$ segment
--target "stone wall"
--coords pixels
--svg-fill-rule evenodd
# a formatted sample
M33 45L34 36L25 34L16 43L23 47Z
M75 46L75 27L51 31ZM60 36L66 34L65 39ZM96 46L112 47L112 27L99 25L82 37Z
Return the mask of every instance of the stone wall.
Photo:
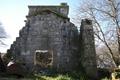
M54 12L50 11L53 9L51 7L49 11L44 11L39 14L30 16L31 11L31 7L30 10L29 14L27 18L25 27L22 27L24 28L20 30L19 37L15 39L17 40L11 45L11 53L15 56L13 56L16 61L20 62L24 62L28 68L28 69L32 70L33 67L34 69L34 61L35 51L38 50L49 50L53 52L53 59L52 68L60 72L73 70L73 67L74 69L76 64L75 61L77 59L73 58L75 57L74 51L78 49L77 48L74 41L75 37L78 37L78 34L77 27L76 27L70 22L69 21L69 17L68 19L66 15L65 17L67 18L60 17L62 16L56 15ZM38 6L34 6L34 8L38 8ZM47 8L42 7L42 9L44 9L45 10ZM61 6L56 6L59 8L61 8ZM59 14L61 15L61 13L57 13ZM41 7L40 8L41 10Z
M40 14L44 11L49 10L55 13L58 13L64 16L68 17L69 7L67 4L68 3L61 3L61 5L59 7L58 5L56 6L57 5L51 6L52 5L48 6L49 5L45 6L28 6L29 10L29 11L28 15L31 16L35 15Z
M80 35L79 35L77 27L72 23L69 21L68 14L69 7L65 4L63 4L59 6L29 6L29 13L28 13L26 22L25 27L22 28L19 33L19 37L16 38L16 41L13 42L9 51L12 53L13 57L16 62L20 62L25 64L29 71L34 71L36 61L34 61L36 56L36 51L50 51L52 55L52 63L51 68L59 72L65 72L72 71L76 70L81 67L81 66L82 65L86 73L91 76L95 76L96 72L96 58L94 40L94 36L92 24L92 21L84 19L81 24ZM50 53L48 52L40 53L43 53L39 55L39 57L43 54L44 58L45 57L44 54L45 53ZM37 70L41 70L41 65L37 65L39 69ZM62 7L65 10L60 11ZM48 58L51 57L46 54ZM80 66L79 65L79 64L82 64ZM39 61L41 60L42 62L41 58Z
M97 71L96 56L95 46L94 39L94 34L93 30L92 21L87 19L83 19L85 20L82 20L80 30L80 37L79 35L80 41L80 46L79 44L80 50L80 59L79 57L81 65L83 68L86 74L90 77L97 77Z

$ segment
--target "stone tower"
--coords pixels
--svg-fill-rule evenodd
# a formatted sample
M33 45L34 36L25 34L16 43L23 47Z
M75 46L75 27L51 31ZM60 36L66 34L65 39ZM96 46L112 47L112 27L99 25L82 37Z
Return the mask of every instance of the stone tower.
M85 20L82 20L80 29L80 33L79 40L80 38L79 42L80 40L80 46L79 44L80 48L80 55L79 59L81 64L84 69L84 71L88 76L92 78L96 78L97 76L97 71L96 56L95 48L94 35L92 23L92 20L87 19L83 19Z
M68 15L69 7L66 3L62 3L61 5L57 6L29 6L29 13L28 13L25 27L24 27L20 30L19 35L11 46L10 50L16 62L23 62L27 67L30 70L34 69L34 68L36 65L40 67L38 68L46 68L50 67L59 72L71 71L71 70L75 69L76 66L74 65L77 65L75 55L76 57L75 51L77 51L76 41L78 37L78 31L76 26L69 21ZM47 66L46 67L45 62L47 65L47 62L51 64Z

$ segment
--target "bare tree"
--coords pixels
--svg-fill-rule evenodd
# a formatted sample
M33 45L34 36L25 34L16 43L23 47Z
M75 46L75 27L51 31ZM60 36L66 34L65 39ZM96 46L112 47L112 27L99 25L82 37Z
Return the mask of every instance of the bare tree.
M97 54L97 59L98 67L103 68L110 68L110 69L114 67L115 64L112 60L110 54L109 56L109 51L105 45L102 46L98 48L96 48ZM115 44L110 46L112 50L114 53L115 54L117 55L114 55L114 56L116 59L118 55L115 53L117 53L119 52L115 49L117 49L116 46L117 46L116 43Z
M94 31L96 40L99 41L101 41L107 48L108 49L111 56L111 57L117 66L118 64L119 66L120 62L118 60L117 61L115 56L114 58L114 53L110 46L111 42L112 41L116 41L118 42L118 46L119 56L120 54L120 0L82 0L80 4L80 7L78 9L77 15L75 19L75 20L77 19L78 21L82 19L83 18L89 18L93 20Z
M4 44L3 39L7 38L7 35L1 23L0 24L0 43L1 45L5 45L5 42Z
M111 19L113 23L116 28L117 39L118 43L118 50L120 55L120 0L108 0L108 4L110 5L111 12L105 13L109 16L107 17L111 17L109 18Z

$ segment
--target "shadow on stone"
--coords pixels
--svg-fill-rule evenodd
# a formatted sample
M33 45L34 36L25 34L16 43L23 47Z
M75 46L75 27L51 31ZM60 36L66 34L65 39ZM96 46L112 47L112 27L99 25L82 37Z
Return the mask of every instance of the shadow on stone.
M25 66L19 63L16 63L12 61L10 61L7 66L7 74L11 75L15 75L17 78L21 78L26 76L27 75L27 71L25 67L23 67Z

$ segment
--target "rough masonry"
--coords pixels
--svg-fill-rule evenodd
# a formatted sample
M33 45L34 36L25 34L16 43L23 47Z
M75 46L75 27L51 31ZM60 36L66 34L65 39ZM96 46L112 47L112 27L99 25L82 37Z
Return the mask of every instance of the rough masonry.
M79 42L80 42L79 47L80 51L78 52L80 52L79 56L79 60L80 62L78 63L81 63L83 68L84 68L86 74L90 76L88 77L97 76L97 67L95 66L97 66L96 62L95 45L94 38L94 34L93 30L92 21L87 19L83 19L85 20L82 20L80 29Z
M65 3L60 4L62 5L52 6L29 6L29 12L27 16L25 17L27 18L25 26L20 30L19 35L13 43L9 51L12 55L14 60L17 62L19 62L24 63L24 64L29 70L30 71L45 69L50 68L55 70L59 72L65 72L72 71L78 68L80 63L83 64L83 68L84 67L87 73L87 71L89 72L92 68L93 70L92 71L96 72L96 63L95 56L96 58L95 52L94 41L93 30L91 20L89 23L89 20L84 20L81 28L80 34L79 33L77 27L72 23L71 23L69 17L68 19L69 6ZM84 56L84 59L80 59L80 56ZM79 52L83 50L85 51L83 52ZM83 42L83 44L79 43L82 42ZM80 37L81 35L81 39L79 39ZM85 59L85 64L84 62Z

